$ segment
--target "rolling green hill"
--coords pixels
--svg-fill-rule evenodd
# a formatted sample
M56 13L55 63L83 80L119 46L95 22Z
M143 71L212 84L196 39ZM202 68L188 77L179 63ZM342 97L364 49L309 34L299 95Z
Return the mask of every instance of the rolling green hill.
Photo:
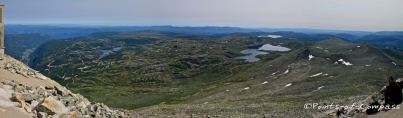
M322 104L337 103L350 103L355 102L373 93L386 84L385 78L389 76L403 77L401 62L389 55L398 54L392 51L384 51L365 43L351 43L338 39L332 39L315 42L303 42L287 38L262 38L241 34L234 34L219 36L190 35L149 30L137 32L127 32L110 35L98 34L98 39L88 38L76 38L61 40L51 40L40 46L31 56L30 66L34 69L38 70L67 87L74 92L78 92L93 101L102 102L110 106L119 108L132 109L147 115L160 117L184 114L211 114L225 116L231 115L252 117L267 114L292 117L300 116L309 117L325 110L306 110L302 108L305 103L317 102ZM281 52L271 51L266 55L258 55L259 61L250 63L234 57L243 56L240 52L248 47L254 47L267 43L289 47L291 51ZM121 46L122 49L111 53L100 59L103 50L110 50Z

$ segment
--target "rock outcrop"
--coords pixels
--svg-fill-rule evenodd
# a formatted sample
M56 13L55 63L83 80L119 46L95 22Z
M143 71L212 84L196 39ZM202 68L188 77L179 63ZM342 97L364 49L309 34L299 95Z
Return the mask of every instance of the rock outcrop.
M0 79L1 85L4 86L10 86L13 92L12 95L12 100L19 103L18 107L24 108L27 112L39 118L50 118L48 117L57 118L89 118L93 117L100 118L122 118L129 117L126 111L122 110L113 110L108 107L102 103L92 103L90 102L80 94L75 94L70 91L63 86L56 83L54 85L40 86L33 87L28 84L23 84L19 82L14 80ZM15 74L19 74L24 77L33 77L39 80L45 80L49 78L19 62L12 58L5 55L0 55L0 69L4 69L10 72Z
M0 55L0 69L4 69L10 71L12 73L20 74L21 75L25 77L29 77L28 76L43 80L46 79L50 79L37 71L30 68L24 64L8 56L4 55Z
M41 86L37 86L34 90L24 91L15 91L12 94L13 100L20 103L20 107L24 108L29 113L37 114L37 117L41 118L56 117L56 118L63 117L85 118L90 117L98 117L119 118L130 117L126 115L124 111L117 110L113 110L108 107L102 103L92 103L90 102L80 94L72 94L69 90L65 89L62 93L61 90L56 89L62 86L57 86L53 87L54 89L46 89ZM15 85L21 87L21 89L25 90L28 89L21 85L18 85L14 82L5 80L2 80L1 83L8 86Z

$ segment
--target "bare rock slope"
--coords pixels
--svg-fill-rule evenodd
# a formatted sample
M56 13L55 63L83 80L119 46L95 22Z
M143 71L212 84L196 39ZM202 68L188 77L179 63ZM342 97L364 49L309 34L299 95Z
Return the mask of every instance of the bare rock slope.
M37 117L42 118L53 117L57 118L64 117L80 118L95 117L110 117L114 118L127 117L131 117L123 111L119 110L112 110L102 103L94 103L90 102L80 94L75 94L70 91L56 82L48 78L37 71L30 68L24 64L7 55L0 55L0 114L0 118L19 117L17 118L32 117Z

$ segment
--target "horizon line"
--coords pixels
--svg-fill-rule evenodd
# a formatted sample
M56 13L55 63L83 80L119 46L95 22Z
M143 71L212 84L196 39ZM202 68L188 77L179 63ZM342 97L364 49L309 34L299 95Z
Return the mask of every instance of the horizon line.
M92 27L160 27L166 26L173 27L229 27L233 28L252 29L299 29L314 30L341 31L349 31L368 32L372 32L391 31L403 31L403 30L365 30L345 29L341 29L323 28L314 28L308 27L310 28L304 27L245 27L231 26L227 26L207 25L201 25L203 26L197 25L192 25L194 26L188 25L112 25L92 24L75 24L63 23L59 23L39 24L33 24L25 23L27 24L17 23L12 23L10 24L6 23L3 25L21 25L40 26L50 26L69 27L81 27L79 26L85 27L83 26ZM72 26L67 26L70 25Z

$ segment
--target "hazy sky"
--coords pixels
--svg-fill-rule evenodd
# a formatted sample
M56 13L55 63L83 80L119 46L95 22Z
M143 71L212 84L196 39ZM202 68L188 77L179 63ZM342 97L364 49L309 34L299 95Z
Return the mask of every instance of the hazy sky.
M0 4L5 4L5 24L76 24L99 25L127 25L136 26L159 25L188 26L223 26L246 27L288 28L309 28L332 29L365 30L403 30L403 0L0 0Z

